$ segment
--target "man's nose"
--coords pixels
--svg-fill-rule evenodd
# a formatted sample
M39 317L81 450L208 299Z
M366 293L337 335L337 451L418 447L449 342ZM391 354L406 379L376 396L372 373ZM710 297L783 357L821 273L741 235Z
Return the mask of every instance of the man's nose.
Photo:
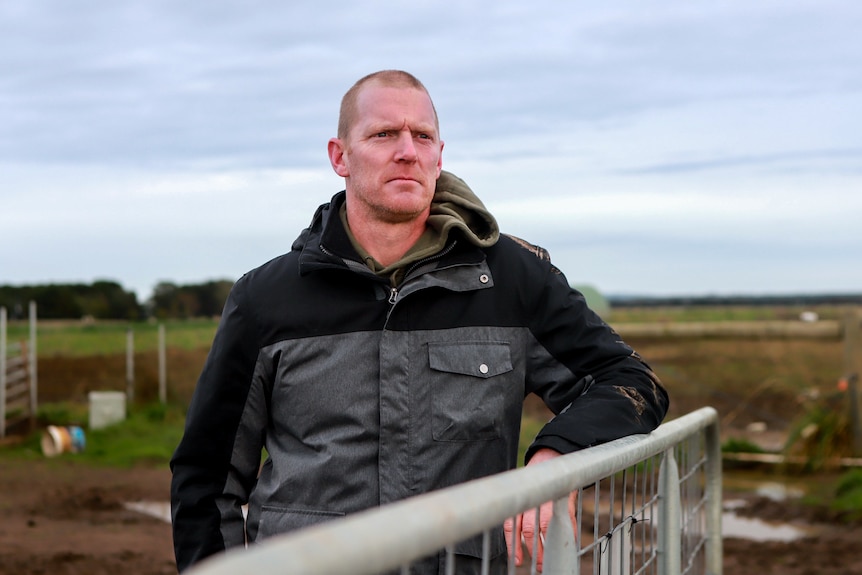
M408 131L403 131L399 133L397 142L396 155L396 160L401 161L415 161L417 157L416 149L412 134Z

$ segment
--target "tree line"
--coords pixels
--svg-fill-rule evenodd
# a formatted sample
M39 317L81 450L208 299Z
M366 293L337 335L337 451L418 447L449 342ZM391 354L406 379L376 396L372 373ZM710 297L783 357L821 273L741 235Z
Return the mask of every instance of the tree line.
M139 302L136 294L115 281L96 281L90 284L78 283L13 286L0 284L0 307L6 307L9 319L26 319L29 301L36 301L39 319L75 319L88 318L110 320L141 320L149 318L166 319L183 319L218 316L222 311L222 307L234 282L226 280L216 280L197 284L178 285L171 282L161 282L155 287L152 297L144 302Z

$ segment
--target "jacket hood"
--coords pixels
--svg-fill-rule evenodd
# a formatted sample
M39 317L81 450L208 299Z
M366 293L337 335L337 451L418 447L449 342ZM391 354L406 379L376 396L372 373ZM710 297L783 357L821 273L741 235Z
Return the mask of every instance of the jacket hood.
M496 220L470 188L462 179L447 171L442 171L438 179L429 217L427 223L439 233L445 241L452 229L460 230L465 238L471 243L480 247L488 247L494 245L499 237L499 229Z

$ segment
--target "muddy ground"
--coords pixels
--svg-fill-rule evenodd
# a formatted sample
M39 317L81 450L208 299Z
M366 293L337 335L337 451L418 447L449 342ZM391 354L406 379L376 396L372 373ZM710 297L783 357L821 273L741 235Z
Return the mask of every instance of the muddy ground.
M169 523L126 509L124 503L140 501L168 501L170 475L167 468L99 469L76 464L75 460L45 460L23 462L0 461L0 575L150 575L175 573ZM778 345L769 342L717 343L704 342L684 349L671 344L650 345L646 342L636 346L652 362L671 390L673 418L703 405L714 405L722 416L724 435L744 435L749 422L767 422L770 432L760 438L778 443L802 405L799 394L781 381L808 368L811 387L828 391L840 365L840 346L787 342ZM763 542L731 538L724 540L724 573L731 575L805 575L862 574L862 523L844 525L836 515L792 502L778 503L743 493L727 493L727 498L748 498L750 510L759 517L814 527L807 538L792 542ZM40 395L43 401L82 400L90 389L123 389L123 357L40 359ZM206 352L184 353L172 351L168 361L171 400L186 401ZM753 373L751 381L706 382L710 358L738 359L751 356L750 364L739 369L739 373ZM137 360L140 399L156 397L155 359L144 356ZM799 359L808 353L823 362L823 367L809 368ZM723 373L734 366L721 365Z
M4 575L160 575L176 573L171 544L171 531L168 523L125 508L124 503L132 501L167 501L170 477L167 469L97 469L64 461L42 461L13 463L4 460L0 480L0 572Z
M170 477L167 469L96 469L65 461L51 460L9 465L5 462L0 477L0 575L164 575L176 573L172 552L170 526L166 522L125 508L124 503L138 501L167 501ZM842 525L830 513L801 507L796 503L777 503L765 498L751 499L750 509L756 516L803 525L815 529L810 537L794 542L761 542L731 538L724 540L724 573L728 575L830 575L862 573L862 524Z

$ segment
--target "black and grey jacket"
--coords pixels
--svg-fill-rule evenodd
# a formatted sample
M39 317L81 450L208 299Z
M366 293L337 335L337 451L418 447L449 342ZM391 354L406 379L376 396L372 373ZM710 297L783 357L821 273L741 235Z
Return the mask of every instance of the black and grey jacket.
M660 424L668 407L667 395L647 365L592 311L540 249L503 235L491 246L479 247L456 228L439 254L412 264L397 289L360 262L337 212L345 199L343 191L322 207L288 253L243 276L233 287L188 412L185 434L172 459L172 511L176 557L181 570L212 553L329 519L515 467L523 400L527 393L538 394L556 415L537 436L526 457L542 446L568 453L630 434L647 433ZM502 536L494 541L495 553L506 549ZM471 554L477 550L467 543L456 551ZM268 456L261 469L260 460L264 447ZM247 523L240 507L248 502Z

